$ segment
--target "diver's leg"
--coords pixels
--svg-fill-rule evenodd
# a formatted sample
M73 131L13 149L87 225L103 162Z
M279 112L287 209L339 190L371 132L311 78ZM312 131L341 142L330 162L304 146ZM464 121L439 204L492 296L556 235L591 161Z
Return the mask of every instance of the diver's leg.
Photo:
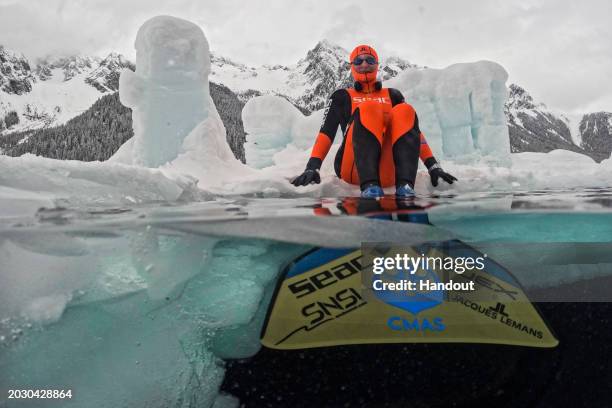
M350 123L347 129L341 146L337 153L334 165L336 173L342 180L350 184L359 185L359 178L355 167L353 143L353 136L354 124Z
M353 114L353 135L352 142L356 169L359 176L360 184L362 190L372 184L380 185L379 168L381 153L384 124L383 108L381 104L376 102L367 101L360 104Z
M392 108L391 113L391 130L392 148L395 170L395 181L397 187L409 184L413 189L418 168L418 164L420 148L420 132L418 124L418 119L414 110L411 106L405 103L401 103Z

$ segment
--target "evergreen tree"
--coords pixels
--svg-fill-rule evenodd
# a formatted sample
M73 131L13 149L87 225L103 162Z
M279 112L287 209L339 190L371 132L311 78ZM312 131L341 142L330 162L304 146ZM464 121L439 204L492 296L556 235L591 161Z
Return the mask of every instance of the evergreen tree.
M0 149L5 155L18 156L27 153L64 160L72 159L86 161L105 160L112 156L124 142L133 136L131 110L120 103L118 92L100 97L87 111L70 120L64 125L22 132L14 132L0 137ZM245 135L241 118L241 112L244 105L231 90L224 86L210 83L211 95L226 129L228 142L235 156L244 163L245 160L244 145ZM9 126L19 120L16 112L9 112L3 121Z
M19 123L19 117L16 111L10 111L5 115L4 120L4 122L7 128L9 128L14 125Z

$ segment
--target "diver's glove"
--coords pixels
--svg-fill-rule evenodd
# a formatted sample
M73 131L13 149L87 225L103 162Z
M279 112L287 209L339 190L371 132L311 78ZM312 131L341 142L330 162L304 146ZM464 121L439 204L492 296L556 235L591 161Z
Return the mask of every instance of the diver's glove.
M318 170L306 169L303 173L292 180L291 183L296 186L305 186L314 183L319 184L321 180Z
M454 181L457 181L457 178L450 174L444 171L438 163L434 160L434 161L430 163L426 163L431 180L432 186L437 187L439 178L443 179L443 180L449 184L453 184Z
M321 165L321 159L315 158L311 158L308 163L304 172L300 175L291 180L291 183L296 186L306 186L314 183L319 184L321 181L319 173L319 169Z

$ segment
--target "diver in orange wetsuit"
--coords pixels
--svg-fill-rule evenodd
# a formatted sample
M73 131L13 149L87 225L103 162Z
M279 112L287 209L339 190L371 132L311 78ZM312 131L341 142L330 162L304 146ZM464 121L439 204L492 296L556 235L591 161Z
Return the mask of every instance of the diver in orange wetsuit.
M405 102L402 93L392 88L383 88L381 82L376 80L378 68L378 56L375 50L367 45L359 45L352 52L350 56L352 75L355 81L353 88L335 90L326 104L323 123L312 150L305 172L291 181L297 186L320 182L318 171L331 146L338 127L343 130L343 140L335 160L335 170L338 177L351 184L360 185L362 197L369 198L383 197L384 193L381 187L396 186L396 195L400 197L413 197L419 156L428 169L433 186L437 186L439 177L451 184L458 179L448 173L444 172L434 157L431 150L419 128L418 118L413 107Z

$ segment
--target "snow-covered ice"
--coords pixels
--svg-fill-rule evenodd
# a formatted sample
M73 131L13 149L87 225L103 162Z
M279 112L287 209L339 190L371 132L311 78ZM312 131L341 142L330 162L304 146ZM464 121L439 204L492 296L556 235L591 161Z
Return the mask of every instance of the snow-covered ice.
M323 119L323 111L317 111L309 116L305 116L287 100L281 97L269 95L251 98L245 105L242 111L242 118L247 138L245 145L246 161L249 166L257 168L267 167L276 164L274 155L290 145L300 150L308 150L311 146Z
M0 156L0 208L6 208L8 212L3 212L0 217L4 216L8 213L17 213L32 216L39 207L51 208L57 206L76 208L100 206L118 206L160 201L191 201L205 198L204 194L196 185L197 180L185 174L177 175L170 179L160 170L109 162L84 162L72 160L57 160L26 154L20 157ZM14 200L32 203L30 205L17 207Z

